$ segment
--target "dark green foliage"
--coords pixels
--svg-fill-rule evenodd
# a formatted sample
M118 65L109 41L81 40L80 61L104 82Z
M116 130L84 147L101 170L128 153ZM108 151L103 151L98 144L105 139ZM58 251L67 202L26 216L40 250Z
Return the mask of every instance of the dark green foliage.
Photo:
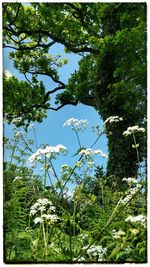
M29 6L25 6L22 4L11 4L3 3L3 9L4 31L3 35L4 47L10 47L16 49L16 52L11 52L11 56L14 60L14 67L24 74L28 82L19 82L13 77L6 80L4 99L4 109L6 109L5 115L9 122L15 116L22 116L21 124L31 120L41 122L45 115L45 109L52 109L57 110L68 104L77 105L78 102L94 107L99 113L101 118L104 120L110 116L118 116L123 117L124 121L116 127L111 128L112 135L107 131L109 155L107 174L116 176L120 185L120 179L126 176L136 176L138 168L135 162L135 150L131 149L132 144L132 140L125 140L121 133L130 126L138 125L142 125L146 117L146 3L64 3L62 4L34 3ZM50 53L50 48L56 43L63 44L67 53L71 52L80 54L81 58L79 62L79 70L72 74L66 85L60 80L57 69L68 62L66 59L61 59L60 55L53 57ZM56 85L55 89L50 90L46 93L45 89L39 80L39 75L44 75L50 78ZM146 157L146 145L144 139L140 151L140 162ZM53 107L48 103L50 95L56 92L56 107ZM15 83L12 90L12 82ZM24 103L20 107L20 102ZM16 95L19 91L19 97ZM28 78L28 74L32 79Z

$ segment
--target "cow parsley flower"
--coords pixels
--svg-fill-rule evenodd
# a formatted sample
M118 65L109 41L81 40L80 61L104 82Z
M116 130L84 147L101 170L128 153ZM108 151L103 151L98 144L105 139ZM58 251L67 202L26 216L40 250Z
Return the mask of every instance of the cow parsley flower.
M49 223L54 223L58 221L59 217L55 214L43 214L41 217L46 220L49 221L51 222Z
M137 132L143 132L144 133L145 132L145 128L141 128L143 127L140 128L139 126L135 125L137 126L128 127L126 131L123 132L123 135L127 136Z
M12 123L17 125L18 124L21 122L22 122L22 117L19 117L12 119L11 123L12 121Z
M128 203L133 196L137 193L142 186L141 184L137 183L136 184L134 187L130 187L127 191L126 193L127 195L122 199L121 199L120 203L123 204L124 204Z
M77 119L71 118L67 120L63 125L64 126L68 126L72 128L73 129L78 130L82 130L83 131L86 127L88 123L89 122L85 119L84 121L83 119L79 120Z
M95 260L95 257L97 261L102 261L105 254L106 254L107 250L108 249L101 247L103 246L97 246L93 245L88 249L87 249L86 253L87 251L87 254L91 257L89 258L93 257ZM87 248L88 247L86 246L82 248L84 249L83 250Z
M131 216L131 215L126 218L125 221L125 222L138 223L145 227L146 225L146 216L141 214L142 215L134 216L136 217Z
M47 146L43 149L38 149L37 152L36 152L29 157L28 160L29 163L32 163L33 161L41 159L41 156L44 155L48 158L55 156L55 155L61 153L59 152L65 153L67 152L67 148L64 146L60 144L54 147L50 146Z
M126 178L123 178L122 181L126 181L128 184L137 183L139 182L135 179L136 178L130 177Z
M100 150L99 149L95 150L94 150L90 148L86 148L88 149L82 149L79 153L80 155L89 156L99 155L103 157L107 158L109 157Z
M43 221L43 219L39 217L36 217L34 220L34 222L35 224L40 223L44 222Z
M97 155L98 154L103 157L106 158L108 158L108 156L99 149L98 150L94 150L94 154Z
M93 155L93 150L90 148L86 148L88 149L83 149L78 153L81 155L89 156Z
M17 133L16 131L15 137L20 138L22 135L23 134L22 131L18 131Z
M111 116L107 118L104 122L104 124L110 123L108 124L115 123L121 121L123 121L123 118L118 116Z
M114 238L119 239L123 238L121 237L125 235L125 232L121 230L117 231L114 229L112 232Z

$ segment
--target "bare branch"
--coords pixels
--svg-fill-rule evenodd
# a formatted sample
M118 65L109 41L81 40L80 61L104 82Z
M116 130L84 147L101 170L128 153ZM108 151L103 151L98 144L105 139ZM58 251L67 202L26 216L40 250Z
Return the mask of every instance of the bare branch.
M51 107L47 108L51 110L57 111L67 105L72 105L76 106L78 103L78 101L74 101L76 102L65 103L61 105L56 108Z

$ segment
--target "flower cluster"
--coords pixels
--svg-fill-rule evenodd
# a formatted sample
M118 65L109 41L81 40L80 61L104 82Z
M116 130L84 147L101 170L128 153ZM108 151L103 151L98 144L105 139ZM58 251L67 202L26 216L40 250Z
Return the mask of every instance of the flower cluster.
M137 126L128 127L126 131L123 132L123 135L127 136L137 132L143 132L144 134L145 130L144 128L140 128L140 127L136 125Z
M23 134L22 131L18 131L17 133L16 131L15 137L20 138L22 135Z
M135 178L131 177L127 177L129 178L123 178L122 181L125 181L129 184L138 183L138 182Z
M124 204L128 203L133 196L137 193L142 186L142 185L138 183L133 187L131 187L127 190L126 195L123 199L121 199L120 203L123 204Z
M146 225L146 216L141 214L142 215L134 216L136 217L131 216L131 215L126 218L125 221L125 222L138 223L145 227Z
M37 152L36 152L33 154L28 158L28 162L32 163L33 161L41 159L41 155L45 155L48 158L53 157L57 154L61 152L67 152L67 148L65 146L58 144L60 145L58 145L54 147L51 146L47 146L43 149L38 149Z
M72 129L81 130L83 131L86 127L88 123L89 122L85 119L84 121L83 119L79 120L77 119L71 118L67 120L63 125L64 126L68 126L72 128Z
M94 150L90 148L86 148L88 149L83 149L78 153L81 155L88 156L99 155L103 157L107 158L109 157L100 150Z
M56 211L56 209L52 202L46 198L42 198L44 199L38 199L36 203L31 207L30 212L30 216L34 216L36 214L40 213L40 218L39 216L34 219L34 222L35 224L45 222L43 221L47 221L52 224L56 222L60 218L55 214L51 214L51 213ZM43 215L43 212L47 212L45 213Z
M21 121L22 123L22 117L16 117L18 118L14 118L12 121L12 123L16 124L16 125L20 123Z
M121 230L117 231L114 229L112 232L114 238L119 239L123 238L121 237L125 235L125 232Z
M20 176L16 176L14 180L12 181L14 182L21 179L23 178Z
M87 249L88 246L83 247L83 250L86 249L88 250L86 251L90 258L93 258L97 260L98 261L102 261L103 259L104 254L106 254L107 250L106 248L102 248L102 246L98 246L92 245L91 247Z
M118 116L111 116L107 118L104 122L104 124L110 123L114 123L115 121L115 123L121 121L123 121L123 118Z

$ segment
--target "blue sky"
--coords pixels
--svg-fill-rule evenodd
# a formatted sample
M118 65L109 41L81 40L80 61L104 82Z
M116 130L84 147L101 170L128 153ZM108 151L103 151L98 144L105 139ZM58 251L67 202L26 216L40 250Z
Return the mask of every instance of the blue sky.
M99 125L101 129L103 123L96 111L91 107L81 104L80 104L75 107L70 105L65 107L58 111L49 110L47 118L41 123L35 123L36 133L37 134L38 146L41 144L48 144L52 146L56 146L57 144L61 144L67 147L69 151L67 157L59 157L55 165L56 170L58 171L61 165L66 163L73 166L77 158L72 156L78 150L78 145L76 137L74 132L68 127L63 127L64 122L70 118L83 119L87 119L89 123L85 132L84 143L84 147L89 147L93 143L97 136L93 134L91 130L91 126ZM77 54L65 54L64 50L62 45L58 44L49 52L55 55L60 54L64 57L68 59L68 63L62 67L59 72L60 78L65 84L73 71L78 68L78 62L80 58ZM19 74L17 70L13 68L13 62L8 58L8 54L11 49L5 49L4 54L3 60L4 64L4 69L10 72L11 74L16 76L20 79L24 79L23 75ZM105 136L102 136L98 142L94 147L94 149L101 149L104 153L108 154L107 147L107 140ZM51 81L48 77L38 77L42 79L48 91L49 90L53 89L55 85ZM105 168L107 160L105 158L99 157L96 161L96 165L103 165ZM12 126L6 125L4 131L6 136L12 136ZM8 158L8 154L6 151L5 154L6 159Z

